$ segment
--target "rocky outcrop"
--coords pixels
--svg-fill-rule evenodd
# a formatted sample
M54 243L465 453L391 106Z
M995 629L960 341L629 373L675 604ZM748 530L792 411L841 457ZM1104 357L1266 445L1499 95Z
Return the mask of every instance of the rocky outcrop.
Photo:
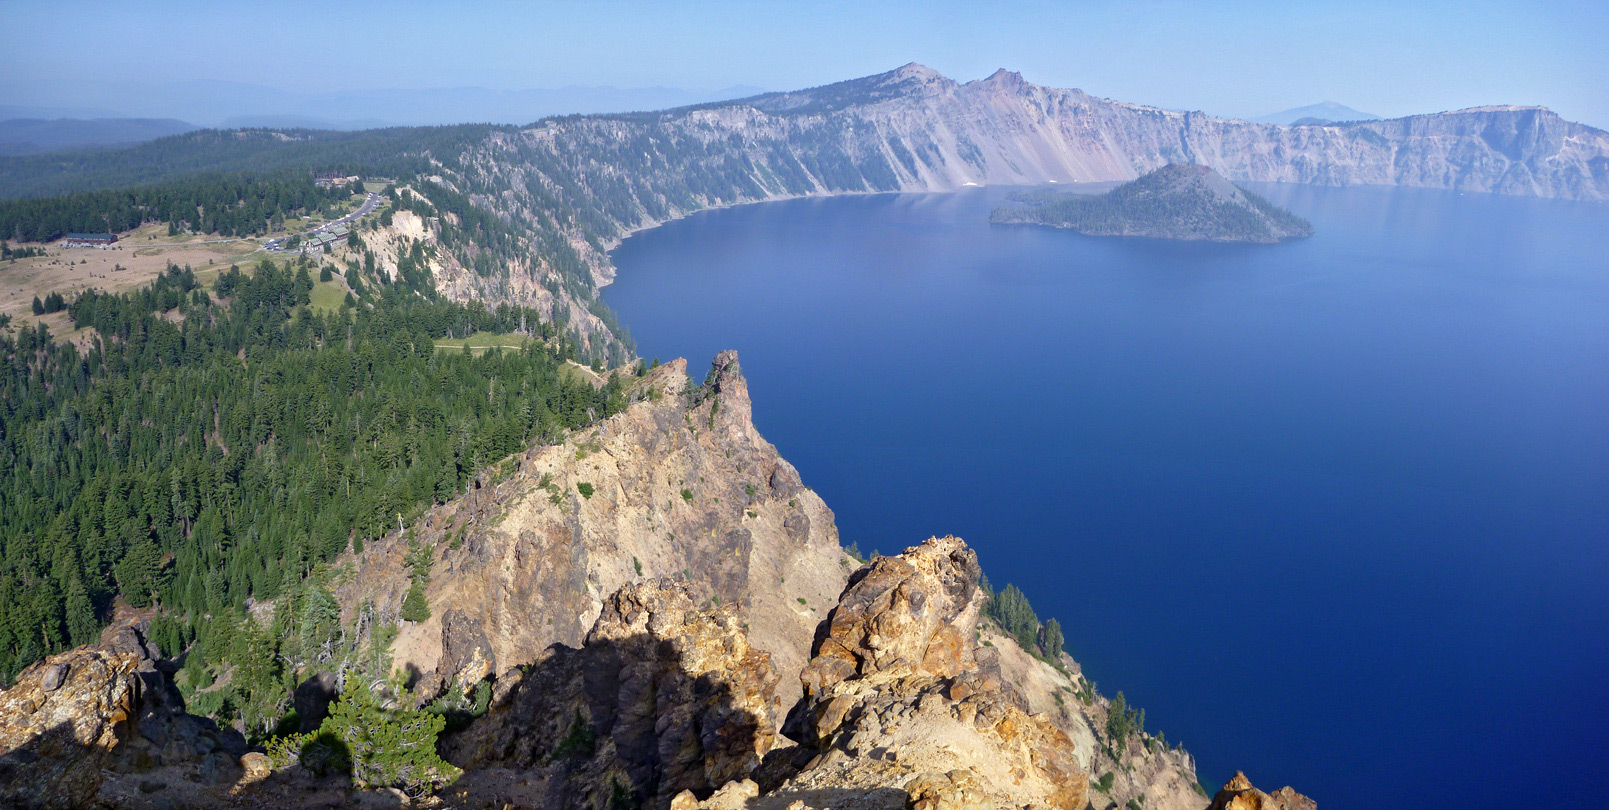
M101 643L53 655L25 669L11 688L0 692L0 806L19 808L77 808L98 805L117 807L137 805L128 795L164 790L170 780L205 786L233 785L245 747L240 735L218 729L212 721L183 713L182 700L171 685L158 649L144 639L145 620L135 615L106 629Z
M80 648L46 658L21 673L14 686L0 694L0 804L17 807L82 807L96 793L117 749L132 738L132 723L141 700L141 682L134 670L141 660L135 655L93 648Z
M558 647L538 665L500 679L492 710L443 746L466 773L448 797L466 804L513 802L539 807L603 806L609 802L679 810L727 808L882 808L1043 807L1070 810L1085 807L1086 777L1067 734L1026 710L1022 698L1003 683L987 649L972 645L980 603L977 560L963 542L941 537L860 569L819 631L813 658L799 676L805 688L786 725L794 740L777 737L771 710L777 677L767 656L749 646L741 623L729 607L697 607L686 584L665 580L630 585L612 596L581 649Z
M1271 794L1265 793L1255 788L1243 773L1238 771L1215 797L1207 810L1316 810L1316 802L1287 786Z
M806 691L789 724L804 750L787 756L809 761L767 794L773 807L800 800L808 807L863 808L1039 807L1084 808L1088 775L1078 767L1072 741L1056 726L1027 712L1020 696L1000 681L998 666L972 644L981 600L975 555L957 537L935 538L896 557L881 557L856 574L822 632L814 658L800 676Z
M431 547L434 560L427 592L432 618L405 624L392 648L397 667L418 673L417 691L427 696L537 663L554 643L579 648L613 592L628 585L669 577L681 581L696 604L728 607L747 625L749 642L770 655L783 679L774 713L779 717L798 695L798 673L808 658L813 631L842 589L853 565L840 550L832 513L754 428L748 387L735 352L719 355L703 386L690 382L684 360L670 363L632 380L629 391L637 401L621 413L552 446L540 446L502 461L474 480L465 496L425 513L408 531L371 544L349 560L353 574L335 593L351 616L371 600L381 619L394 619L411 580L404 560L411 542Z
M698 607L686 583L663 579L626 586L610 598L581 649L560 647L533 668L501 678L491 712L443 744L451 760L467 770L503 769L520 773L520 781L542 785L538 807L601 806L619 796L629 797L630 806L664 807L683 790L706 797L723 785L747 777L773 746L777 722L772 716L777 677L768 655L751 647L735 613L727 607ZM455 790L467 798L494 788L471 772Z

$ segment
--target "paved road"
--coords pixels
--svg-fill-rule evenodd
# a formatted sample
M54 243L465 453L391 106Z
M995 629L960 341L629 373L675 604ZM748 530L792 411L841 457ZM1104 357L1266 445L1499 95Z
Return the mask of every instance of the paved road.
M328 231L335 227L349 223L370 213L379 205L380 195L376 193L370 192L358 209L338 219L299 234L304 238ZM282 250L281 246L290 236L271 239L263 244L264 248L273 251Z

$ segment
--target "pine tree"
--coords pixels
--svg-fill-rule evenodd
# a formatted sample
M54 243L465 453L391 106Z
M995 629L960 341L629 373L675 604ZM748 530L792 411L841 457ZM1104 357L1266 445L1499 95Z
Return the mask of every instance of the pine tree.
M353 785L366 789L395 787L413 795L442 788L456 780L461 771L443 760L436 754L436 738L445 726L445 716L420 710L387 711L372 690L359 680L350 684L321 726L316 737L338 739L345 747L349 758Z
M400 617L408 621L420 622L428 620L431 614L424 590L423 583L417 580L409 588L402 603Z
M68 579L64 588L64 602L65 622L69 638L73 645L89 644L95 640L99 632L99 627L89 595L81 577L75 575Z
M1041 650L1045 656L1054 660L1061 654L1065 640L1058 621L1054 617L1046 620L1040 629L1038 642Z
M136 608L150 605L160 585L160 553L155 545L147 538L142 538L129 549L116 569L118 584L124 599Z

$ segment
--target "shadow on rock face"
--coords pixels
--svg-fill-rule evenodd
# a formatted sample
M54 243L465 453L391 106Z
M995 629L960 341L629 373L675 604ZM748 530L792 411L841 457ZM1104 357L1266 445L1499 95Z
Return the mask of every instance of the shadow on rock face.
M183 701L170 679L171 662L160 658L160 650L144 638L145 621L137 617L108 627L100 644L57 653L21 672L12 688L0 691L0 808L79 808L97 802L104 784L164 766L182 771L207 786L234 782L240 757L247 749L240 734L184 712ZM161 780L144 780L158 793Z
M778 678L767 654L751 647L730 609L696 607L685 585L667 579L627 587L611 597L583 648L554 645L545 659L523 671L513 671L500 677L489 713L441 744L447 758L467 773L444 797L450 802L511 801L548 806L667 806L670 798L685 790L702 797L754 770L775 739L771 708ZM500 783L511 771L526 790L518 795Z

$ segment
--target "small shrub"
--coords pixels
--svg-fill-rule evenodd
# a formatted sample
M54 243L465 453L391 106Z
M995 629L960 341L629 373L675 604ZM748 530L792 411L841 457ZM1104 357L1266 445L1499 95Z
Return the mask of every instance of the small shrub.
M436 751L436 739L446 723L443 717L425 711L384 709L376 695L365 685L356 684L342 695L316 733L301 736L298 757L304 766L329 772L349 769L354 786L364 789L395 787L412 796L439 789L454 781L462 771L440 759ZM279 750L281 756L286 752L283 744Z
M596 749L596 734L583 717L579 708L575 710L572 723L564 738L556 746L549 758L550 762L569 757L590 757Z
M594 487L590 483L584 482L579 482L576 486L579 493L586 499L590 499L594 493Z
M689 502L693 501L693 494L690 489L683 488L680 493L684 501Z
M1108 793L1113 785L1116 776L1111 771L1101 775L1094 785L1095 789L1102 793Z

